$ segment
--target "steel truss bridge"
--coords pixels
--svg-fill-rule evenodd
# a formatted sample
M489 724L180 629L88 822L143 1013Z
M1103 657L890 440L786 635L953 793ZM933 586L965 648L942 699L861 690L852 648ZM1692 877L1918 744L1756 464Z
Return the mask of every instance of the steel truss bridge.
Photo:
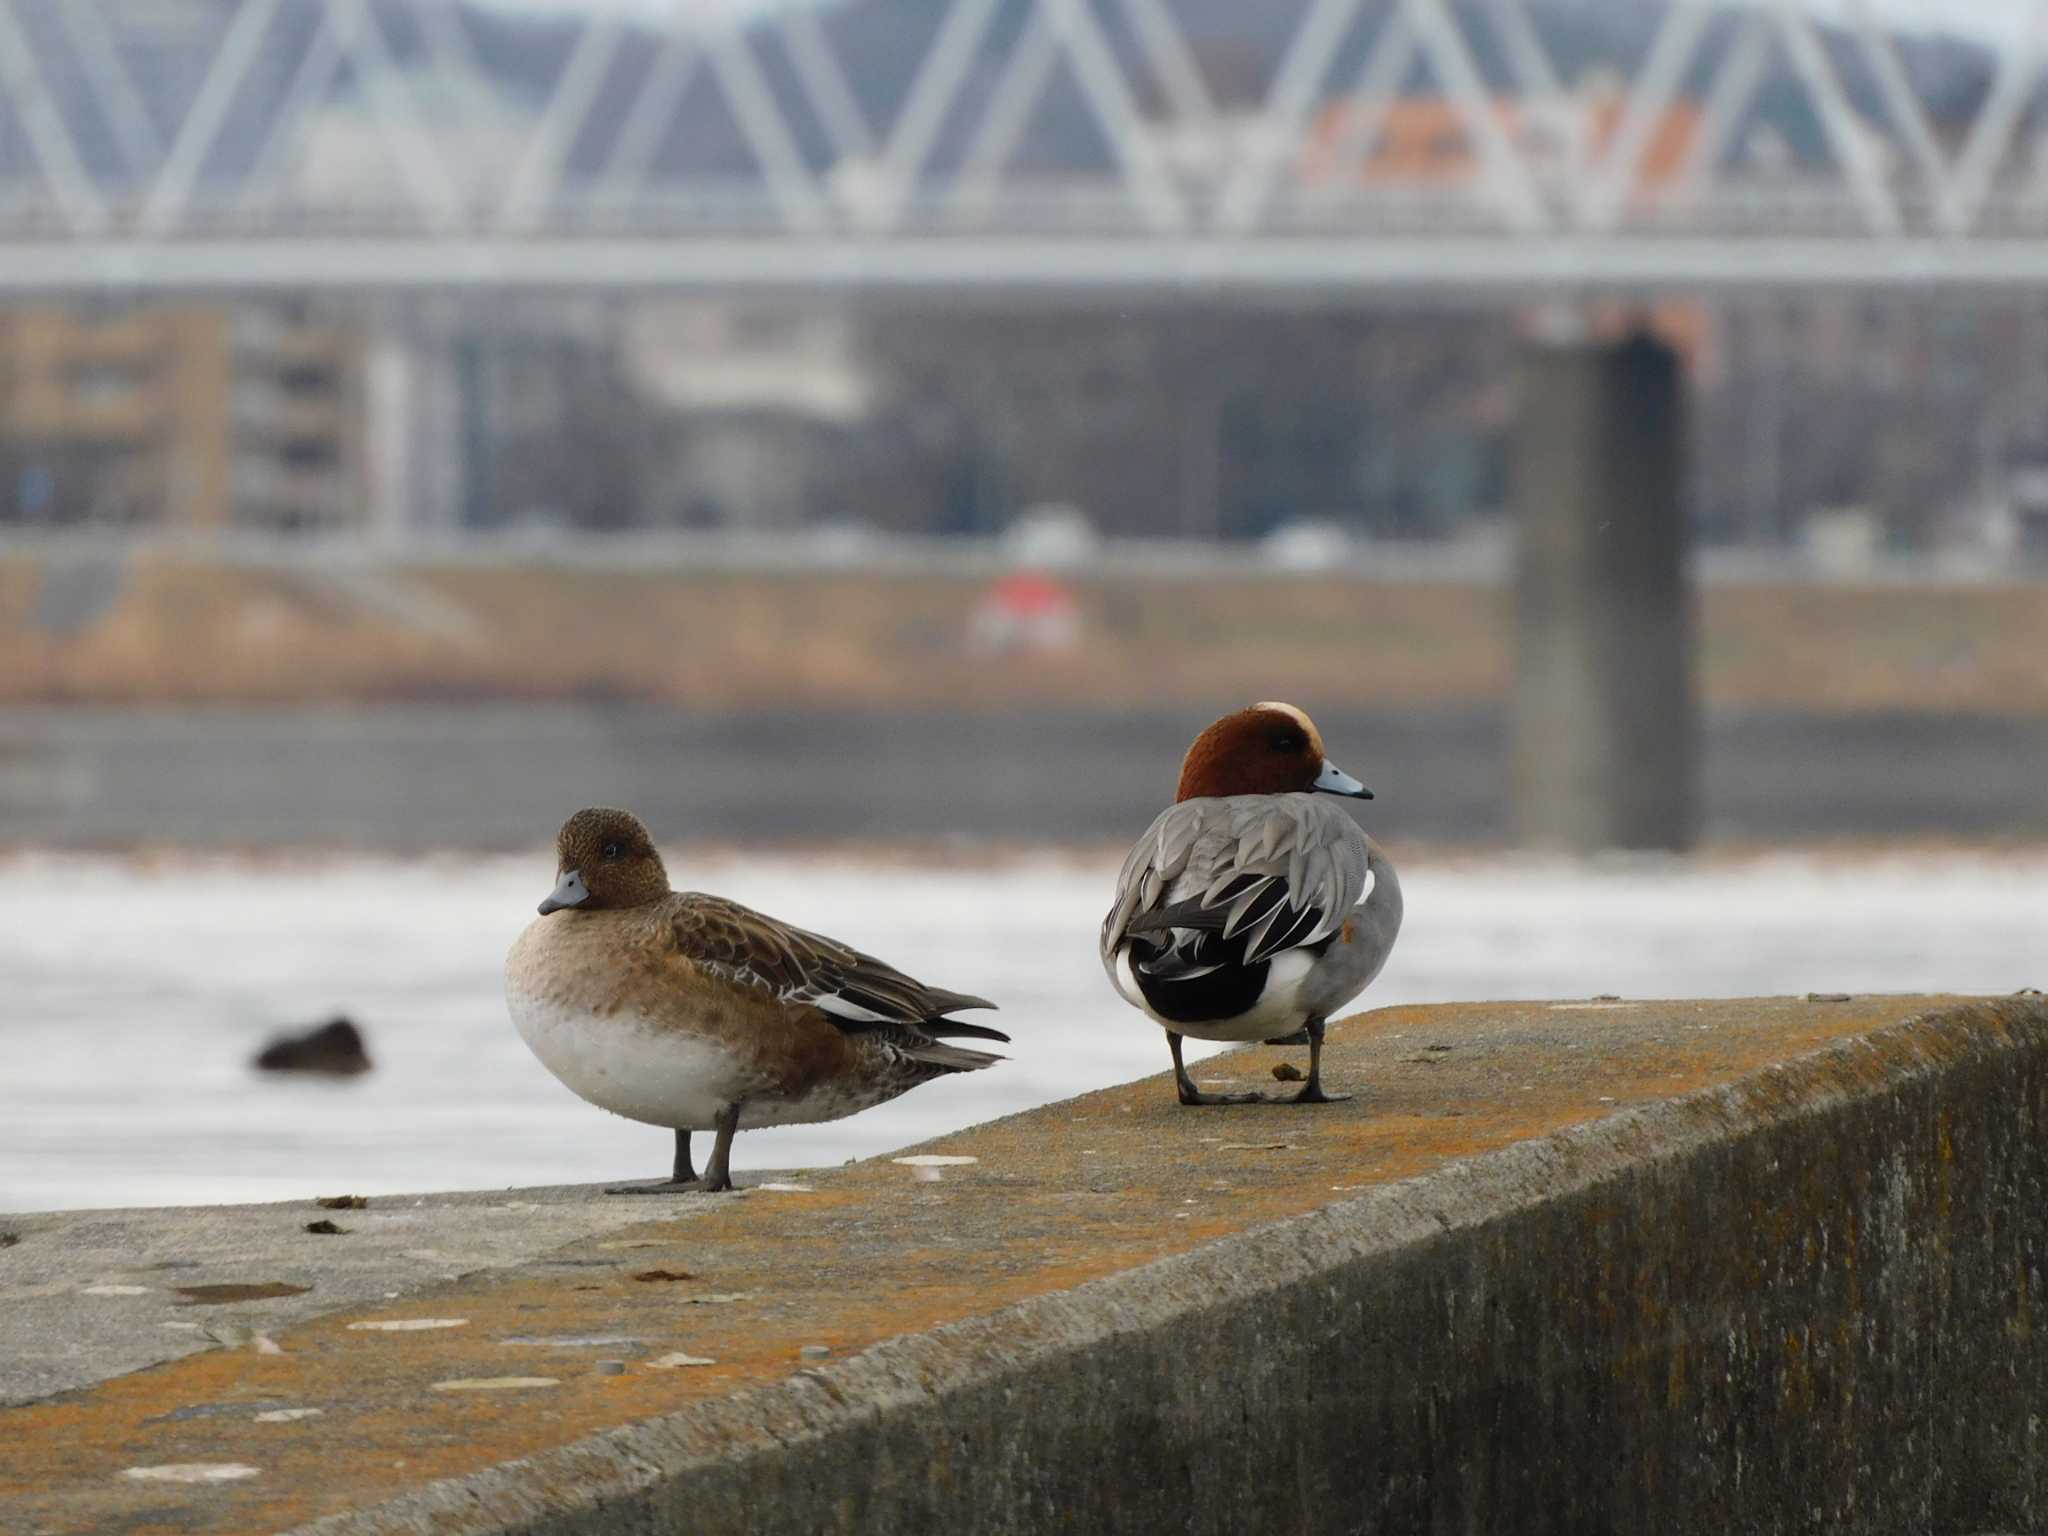
M1935 100L1870 0L1845 0L1821 21L1798 0L1615 0L1651 14L1635 55L1602 60L1606 109L1593 111L1583 59L1568 80L1557 61L1560 9L1536 0L1253 0L1285 29L1258 70L1219 70L1186 0L960 0L897 7L908 48L886 91L848 62L877 5L740 7L682 0L668 11L596 9L543 18L427 0L0 0L0 293L582 289L1097 291L1127 296L1191 290L1585 293L1799 285L2038 286L2048 281L2048 164L2036 165L2036 135L2048 130L2048 0L2036 0L2009 47L1982 51L1979 87ZM674 143L686 103L707 90L719 98L738 164L696 163ZM1743 143L1767 87L1811 126L1808 145L1771 163ZM1081 120L1101 150L1089 163L1030 163L1031 125L1049 109ZM1389 149L1421 100L1444 125L1410 175ZM507 29L520 32L525 72L507 69Z

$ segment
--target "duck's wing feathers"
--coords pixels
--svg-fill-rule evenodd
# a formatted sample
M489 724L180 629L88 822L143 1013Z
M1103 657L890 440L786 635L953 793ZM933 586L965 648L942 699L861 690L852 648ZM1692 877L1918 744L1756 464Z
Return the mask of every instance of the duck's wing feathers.
M672 899L672 924L677 948L688 962L729 982L764 992L785 1005L815 1007L847 1032L888 1031L909 1026L927 1036L959 1036L1006 1041L1008 1036L993 1029L944 1017L954 1010L995 1008L993 1003L979 997L927 986L882 961L835 940L787 925L727 899L687 892Z
M1191 979L1213 970L1226 953L1231 964L1251 966L1290 949L1313 946L1334 936L1349 912L1369 893L1373 879L1365 835L1343 810L1310 794L1195 798L1163 812L1127 856L1101 937L1101 956L1114 977L1118 952L1134 940L1145 941L1134 955L1141 970L1163 979ZM1210 934L1239 943L1202 942Z

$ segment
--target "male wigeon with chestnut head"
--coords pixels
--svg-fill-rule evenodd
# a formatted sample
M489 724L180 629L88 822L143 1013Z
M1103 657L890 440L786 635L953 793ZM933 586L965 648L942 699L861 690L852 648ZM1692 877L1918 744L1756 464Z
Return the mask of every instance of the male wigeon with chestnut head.
M1403 908L1398 878L1383 852L1330 796L1366 801L1372 792L1328 760L1320 733L1306 714L1290 704L1267 702L1224 716L1199 735L1184 758L1175 804L1157 818L1127 856L1100 940L1101 958L1118 993L1164 1028L1182 1105L1266 1102L1260 1095L1199 1092L1182 1062L1182 1039L1310 1045L1308 1082L1286 1102L1310 1104L1349 1098L1325 1091L1320 1072L1326 1020L1378 975L1399 932Z
M1008 1041L1000 1031L946 1017L956 1010L993 1008L986 1000L925 985L847 944L799 929L717 896L671 892L668 874L645 825L624 810L581 810L563 825L557 839L557 884L508 955L505 978L509 1012L522 1037L549 1070L579 1096L618 1115L675 1131L671 1179L610 1190L619 1194L730 1190L731 1143L738 1129L826 1121L873 1107L938 1076L987 1068L1003 1057L946 1043L945 1036ZM716 1132L712 1155L701 1178L691 1162L691 1131Z

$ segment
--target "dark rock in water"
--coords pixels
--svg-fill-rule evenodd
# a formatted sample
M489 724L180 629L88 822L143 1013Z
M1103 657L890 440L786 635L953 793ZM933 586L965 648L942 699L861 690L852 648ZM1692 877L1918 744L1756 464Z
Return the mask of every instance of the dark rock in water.
M337 1076L353 1076L372 1069L359 1028L343 1016L302 1034L278 1036L253 1061L259 1071L298 1072Z

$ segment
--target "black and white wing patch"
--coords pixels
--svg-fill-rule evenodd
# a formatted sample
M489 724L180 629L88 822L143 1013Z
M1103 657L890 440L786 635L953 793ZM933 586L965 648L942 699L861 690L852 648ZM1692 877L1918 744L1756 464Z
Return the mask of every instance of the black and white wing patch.
M1196 897L1133 915L1124 930L1133 939L1146 938L1153 953L1137 962L1139 971L1166 979L1193 979L1225 964L1258 965L1285 951L1313 945L1334 934L1343 921L1344 908L1333 912L1315 903L1298 903L1283 875L1247 873L1225 878ZM1369 870L1360 899L1370 892L1373 878Z
M724 898L692 894L678 904L673 922L678 948L694 964L729 981L765 992L789 1006L813 1005L849 1033L914 1026L928 1035L951 1035L1007 1041L1002 1032L944 1017L954 1010L995 1008L983 998L925 985L881 961L830 938L788 926Z

